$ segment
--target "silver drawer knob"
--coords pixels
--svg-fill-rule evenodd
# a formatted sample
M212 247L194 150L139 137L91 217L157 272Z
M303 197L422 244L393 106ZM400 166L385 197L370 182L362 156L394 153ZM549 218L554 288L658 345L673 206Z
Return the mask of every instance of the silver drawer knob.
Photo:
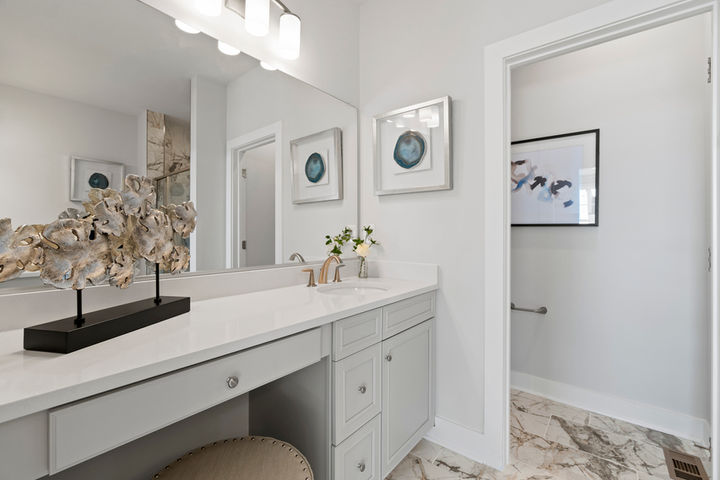
M387 354L385 358L388 362L392 361L392 356L391 354Z
M234 389L239 384L239 380L237 376L229 376L226 381L227 385L230 389Z
M367 389L366 385L362 384L358 389L358 390L361 394L365 394L367 390Z
M364 472L366 468L366 466L364 462L360 462L357 466L357 467L360 472Z

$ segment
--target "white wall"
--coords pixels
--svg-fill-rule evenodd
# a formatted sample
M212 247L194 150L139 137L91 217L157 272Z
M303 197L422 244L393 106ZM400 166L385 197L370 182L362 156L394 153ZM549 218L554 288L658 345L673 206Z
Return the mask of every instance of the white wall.
M387 258L438 263L441 271L438 303L437 342L438 415L456 440L452 447L479 460L483 454L484 403L483 292L483 192L481 186L483 167L483 47L498 40L603 3L603 0L500 1L448 0L442 2L426 0L366 0L360 7L361 192L361 223L375 223L378 241L384 243L375 254ZM442 96L451 95L454 101L454 189L450 191L378 197L373 194L371 117L394 108Z
M0 84L0 176L2 183L0 190L0 217L11 217L14 226L33 223L47 223L55 219L60 212L69 207L81 208L81 204L70 201L70 158L73 154L96 159L126 163L128 173L137 173L137 130L136 117L76 102Z
M202 77L194 77L192 81L191 96L191 196L198 212L198 220L196 230L191 239L191 271L210 271L223 270L225 266L225 203L226 147L225 131L226 127L226 86Z
M324 258L327 254L327 248L324 243L324 235L338 233L344 226L357 224L357 109L332 97L325 93L280 72L270 72L258 67L228 85L227 136L229 140L273 124L282 120L283 178L282 188L283 246L283 260L287 259L292 252L300 252L307 260ZM290 142L295 139L335 127L342 128L344 187L343 200L296 205L292 204L291 165Z
M706 82L706 60L710 53L710 19L704 15L515 70L512 75L512 138L518 140L595 128L600 128L600 227L513 227L512 232L512 300L522 306L548 305L549 315L512 314L512 369L522 373L703 419L710 419L708 278L707 270L710 146L710 86Z

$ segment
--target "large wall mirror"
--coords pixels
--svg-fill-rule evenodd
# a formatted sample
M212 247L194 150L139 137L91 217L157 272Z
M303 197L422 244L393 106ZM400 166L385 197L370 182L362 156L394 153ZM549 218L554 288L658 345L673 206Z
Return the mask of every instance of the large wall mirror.
M326 257L325 234L335 234L346 226L357 227L357 108L284 73L265 69L258 60L242 53L231 57L218 51L217 41L203 34L187 34L176 27L173 19L137 0L0 0L0 198L0 218L12 218L13 228L23 224L48 223L68 208L80 209L90 187L121 187L124 174L139 174L154 179L160 205L194 200L199 214L196 232L187 240L192 256L190 272L204 273L287 263L295 251L311 262ZM40 279L28 274L0 285L0 290L41 287Z

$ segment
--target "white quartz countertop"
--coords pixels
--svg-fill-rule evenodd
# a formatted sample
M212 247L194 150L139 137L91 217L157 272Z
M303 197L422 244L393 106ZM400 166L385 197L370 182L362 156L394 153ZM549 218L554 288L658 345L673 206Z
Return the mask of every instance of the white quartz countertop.
M69 354L55 354L23 350L23 329L0 332L0 423L51 408L242 350L326 324L397 301L437 289L437 284L428 281L372 279L347 281L340 285L361 282L366 286L379 285L386 289L360 295L338 295L326 293L301 285L193 302L191 312Z

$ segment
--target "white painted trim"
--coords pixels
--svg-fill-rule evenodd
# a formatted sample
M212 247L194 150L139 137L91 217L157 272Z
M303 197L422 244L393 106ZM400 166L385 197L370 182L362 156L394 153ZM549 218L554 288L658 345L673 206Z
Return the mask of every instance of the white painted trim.
M706 420L656 406L598 392L516 371L511 371L511 384L513 388L544 397L565 404L625 421L707 445L710 433L710 425Z
M226 225L234 226L232 205L233 187L233 163L237 152L246 150L272 142L275 144L275 264L283 264L283 233L282 229L283 223L282 213L283 189L283 160L282 122L277 122L232 139L227 142L226 157ZM233 228L226 228L226 242L225 263L227 268L234 268L232 264L233 238Z
M504 469L504 464L497 462L497 459L486 455L496 449L493 443L496 443L494 438L466 427L442 417L436 416L435 421L435 426L427 434L424 438L445 448L462 455L476 462L484 464L500 470Z
M196 74L191 80L190 139L190 201L192 201L196 209L198 208L197 195L197 166L198 156L197 152L198 134L198 78ZM197 272L197 232L193 231L190 235L190 265L189 272Z
M614 0L597 7L485 47L484 52L484 126L485 154L483 186L485 191L484 206L484 300L485 337L484 434L492 439L483 455L491 465L506 464L510 459L509 449L510 327L509 299L510 281L509 149L510 145L510 73L512 68L574 51L705 12L711 12L714 26L712 55L716 81L713 85L712 169L712 245L717 257L719 250L718 215L720 211L718 188L720 171L718 167L720 106L717 76L718 54L718 36L720 0ZM718 288L720 280L717 266L713 271L711 288L712 296L712 432L717 442L720 436L720 330ZM720 478L720 456L714 455L711 477Z

